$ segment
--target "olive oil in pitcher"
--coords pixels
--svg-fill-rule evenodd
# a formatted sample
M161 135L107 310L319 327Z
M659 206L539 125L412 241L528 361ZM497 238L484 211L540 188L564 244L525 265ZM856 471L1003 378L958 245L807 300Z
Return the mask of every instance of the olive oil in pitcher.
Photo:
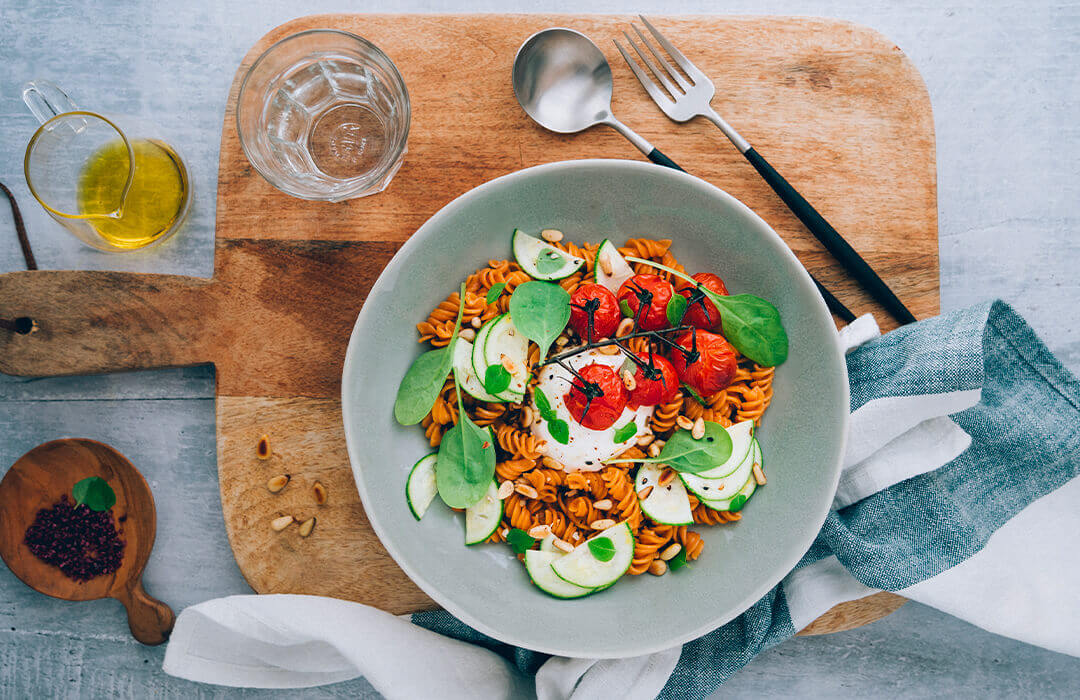
M117 218L94 218L89 222L105 241L119 249L136 249L150 244L170 231L184 210L188 197L189 184L186 169L176 152L164 142L148 139L131 140L135 166L131 184ZM103 145L88 158L79 176L77 198L79 211L84 214L100 214L115 204L117 192L123 188L129 171L127 149L123 140L118 139Z

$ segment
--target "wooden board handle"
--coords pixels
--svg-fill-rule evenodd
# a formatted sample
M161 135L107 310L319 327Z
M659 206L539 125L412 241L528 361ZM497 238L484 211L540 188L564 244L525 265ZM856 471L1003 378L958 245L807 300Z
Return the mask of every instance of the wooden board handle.
M210 329L218 307L211 291L217 287L214 281L180 276L93 271L27 271L0 275L0 321L6 321L0 329L0 371L10 375L43 376L104 373L113 371L206 364L212 360L205 338L214 334ZM25 330L32 318L34 331L27 333L12 329Z
M175 622L175 614L168 605L148 595L139 579L131 589L119 592L115 596L125 607L128 617L129 627L134 638L143 644L158 645L167 640Z

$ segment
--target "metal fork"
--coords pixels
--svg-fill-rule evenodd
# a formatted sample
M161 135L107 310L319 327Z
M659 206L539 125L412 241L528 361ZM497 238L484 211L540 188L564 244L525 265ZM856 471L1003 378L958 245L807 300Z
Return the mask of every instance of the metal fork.
M733 128L710 105L716 90L712 81L654 27L646 18L638 15L652 36L681 69L682 74L658 51L636 25L631 26L644 49L624 30L624 36L637 55L656 79L651 79L616 38L614 43L632 71L651 98L670 119L683 123L700 115L714 123L746 158L805 226L864 287L901 323L915 322L915 318L885 283L833 227Z

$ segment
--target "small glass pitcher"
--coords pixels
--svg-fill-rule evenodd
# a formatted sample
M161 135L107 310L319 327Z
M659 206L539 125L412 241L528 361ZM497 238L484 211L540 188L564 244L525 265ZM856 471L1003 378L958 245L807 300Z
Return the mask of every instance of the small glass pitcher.
M45 81L35 81L25 84L22 99L41 123L26 148L23 171L31 193L52 217L82 241L103 251L132 251L161 242L176 232L191 208L192 190L187 168L175 148L156 137L156 128L130 118L109 118L93 112L78 109L72 100L57 86Z

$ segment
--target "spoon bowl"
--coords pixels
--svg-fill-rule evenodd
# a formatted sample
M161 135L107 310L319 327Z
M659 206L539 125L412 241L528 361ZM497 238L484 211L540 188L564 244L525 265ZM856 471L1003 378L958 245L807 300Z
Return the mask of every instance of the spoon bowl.
M134 637L144 644L159 644L166 640L175 620L174 612L166 605L145 593L141 580L156 535L156 510L151 492L144 478L126 458L108 445L88 439L61 439L39 445L18 459L0 482L0 556L15 576L37 591L56 598L72 601L92 600L109 597L119 600L126 608L129 626ZM116 493L116 502L111 510L125 545L121 565L117 571L81 583L67 577L58 568L38 559L24 542L25 532L34 521L39 510L50 508L79 481L92 476L103 478Z

